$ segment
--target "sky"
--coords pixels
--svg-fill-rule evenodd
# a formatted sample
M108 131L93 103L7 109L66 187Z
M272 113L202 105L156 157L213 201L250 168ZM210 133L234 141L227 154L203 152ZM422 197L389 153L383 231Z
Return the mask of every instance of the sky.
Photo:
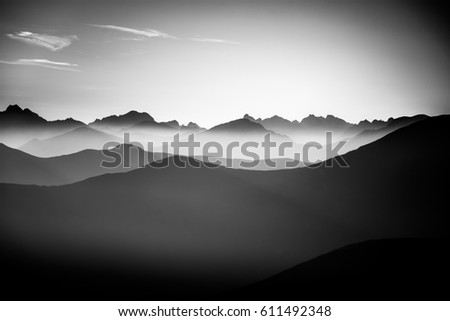
M351 122L425 113L431 115L449 113L450 60L445 21L447 16L441 8L405 1L287 1L228 0L160 1L28 1L18 0L0 4L0 111L11 103L27 107L50 120L71 117L87 122L113 114L122 114L131 110L146 111L158 121L178 120L182 123L194 122L207 127L241 117L247 113L255 117L270 117L276 115L292 120L300 120L310 114L325 116L331 114Z

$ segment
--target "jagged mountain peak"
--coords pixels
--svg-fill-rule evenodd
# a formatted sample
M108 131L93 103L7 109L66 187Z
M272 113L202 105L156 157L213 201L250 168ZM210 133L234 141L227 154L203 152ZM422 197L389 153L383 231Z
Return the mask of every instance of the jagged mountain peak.
M139 112L135 110L133 110L121 115L113 115L105 117L100 119L96 119L92 124L121 125L132 125L144 121L150 121L155 122L154 118L146 112Z
M247 119L251 121L256 122L257 120L253 117L247 113L243 116L242 120L243 119Z

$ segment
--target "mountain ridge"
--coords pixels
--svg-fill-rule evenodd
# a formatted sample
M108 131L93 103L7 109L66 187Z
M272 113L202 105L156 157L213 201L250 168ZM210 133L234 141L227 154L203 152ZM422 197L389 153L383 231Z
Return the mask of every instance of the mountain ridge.
M438 187L435 182L450 179L450 171L444 166L426 166L435 163L434 150L445 160L450 153L445 147L450 116L440 116L423 120L399 129L375 142L343 156L350 168L326 167L257 172L222 168L181 168L174 166L163 168L148 167L124 173L103 175L68 185L53 187L0 184L0 192L4 197L2 218L5 232L0 237L14 243L23 234L27 239L20 238L20 247L32 247L40 257L57 257L59 261L70 262L76 257L78 261L97 268L104 276L114 266L124 275L131 275L133 271L142 271L142 284L152 284L152 291L144 290L126 291L131 286L100 282L89 269L69 290L49 291L49 296L55 293L69 299L85 294L86 281L93 288L108 289L108 298L123 299L126 293L133 293L142 299L158 298L202 298L259 281L322 254L350 244L378 238L447 237L450 219L442 209L446 206L446 190ZM16 281L8 290L20 289ZM26 275L18 279L27 283ZM417 143L423 152L417 153ZM96 298L106 298L100 293Z

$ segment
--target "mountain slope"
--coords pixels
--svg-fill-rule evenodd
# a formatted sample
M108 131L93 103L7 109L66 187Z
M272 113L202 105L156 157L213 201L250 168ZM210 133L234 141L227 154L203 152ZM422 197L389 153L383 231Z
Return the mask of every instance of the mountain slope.
M139 163L139 156L136 148L129 145L122 145L118 148L112 149L124 159L124 150L129 156L130 162L127 168L123 162L118 166L114 168L107 168L101 166L102 161L109 162L113 160L106 156L99 150L85 150L76 153L56 157L44 158L40 158L15 149L10 148L0 143L0 182L5 183L23 184L44 185L60 185L72 183L96 176L108 173L126 172L145 165L148 160L159 160L163 155L149 153L142 150L143 160L142 164Z
M251 121L245 118L242 118L222 124L213 127L206 132L209 133L223 133L232 135L235 134L239 135L242 134L246 134L250 133L255 134L265 134L269 131L261 125L257 123Z
M66 132L85 125L84 123L70 118L64 120L48 121L38 115L27 108L23 109L17 105L9 105L6 110L0 113L0 141L11 146L19 146L32 139L43 139Z
M330 167L311 168L266 172L213 168L197 161L200 168L178 166L187 158L180 157L170 158L166 166L150 167L125 173L100 176L67 186L41 187L0 184L0 193L4 198L0 220L2 243L33 249L33 253L43 259L47 257L50 263L63 262L96 267L84 271L79 280L90 280L89 286L101 286L92 277L96 270L113 273L112 266L122 275L139 274L144 284L151 284L152 292L136 286L133 298L207 298L209 294L256 282L332 250L353 243L382 238L442 237L449 235L448 226L450 219L445 211L447 191L439 187L438 182L448 180L450 176L447 167L436 165L436 159L447 159L449 155L446 144L450 116L441 116L423 120L398 130L343 157L350 168ZM57 293L60 298L81 298L87 283L82 282ZM125 298L124 289L134 289L130 284L118 285L111 281L107 298ZM18 287L6 286L10 292Z
M78 152L87 149L95 149L99 150L103 149L104 144L108 142L115 142L119 143L121 140L117 137L89 127L90 126L83 126L66 133L42 140L33 139L20 147L20 150L39 157L49 157L56 156Z
M222 299L255 300L404 300L449 300L450 296L447 290L450 285L450 264L445 255L450 249L450 239L430 238L432 239L399 239L377 240L354 244L338 249L291 268L274 276L250 286L226 294Z
M6 110L0 113L0 124L2 128L9 126L13 127L14 126L37 126L46 124L47 122L46 120L38 115L27 108L23 109L17 105L9 105Z
M275 158L293 158L293 153L302 147L294 143L289 137L272 131L267 129L260 124L251 120L245 116L243 118L218 125L194 136L203 146L211 142L218 143L222 146L224 153L231 152L231 154L223 155L230 159L238 159L251 160L248 151L255 153L260 159ZM266 153L263 144L267 135L270 135L270 141L276 143L275 147L270 150L270 153ZM285 154L280 154L278 147L284 143L292 144L289 148L285 149ZM244 145L253 144L250 148L246 148L247 152L243 151ZM234 149L229 147L237 143L239 144Z
M246 114L244 118L256 123L260 124L265 128L274 132L288 136L295 140L296 142L304 144L310 141L316 141L322 144L324 143L325 136L325 132L332 131L335 137L340 135L352 125L341 119L331 115L327 115L326 117L316 116L312 114L298 122L298 120L290 121L276 115L269 118L263 119L260 118L256 119Z
M400 128L405 127L414 123L425 119L429 117L425 115L417 115L410 117L402 117L394 119L392 118L388 120L387 124L377 129L366 129L360 132L356 136L349 138L347 142L342 149L342 153L354 150L360 147L375 141Z
M145 112L138 112L134 110L122 115L113 115L105 117L101 119L97 119L93 122L88 125L93 128L102 129L106 129L119 130L122 128L129 127L141 122L146 121L154 121L154 118Z

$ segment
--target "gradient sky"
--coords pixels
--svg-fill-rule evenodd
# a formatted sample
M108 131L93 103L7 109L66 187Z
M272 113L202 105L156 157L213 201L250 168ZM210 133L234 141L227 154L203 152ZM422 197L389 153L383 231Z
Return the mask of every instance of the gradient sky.
M176 119L183 123L194 121L206 127L250 114L256 117L269 117L276 114L291 120L300 119L310 114L323 115L332 114L352 122L425 113L432 115L449 112L450 64L448 38L438 9L403 1L239 1L30 1L18 1L0 4L0 109L14 103L32 109L48 119L72 117L88 122L112 114L121 114L133 109L150 113L158 121Z

